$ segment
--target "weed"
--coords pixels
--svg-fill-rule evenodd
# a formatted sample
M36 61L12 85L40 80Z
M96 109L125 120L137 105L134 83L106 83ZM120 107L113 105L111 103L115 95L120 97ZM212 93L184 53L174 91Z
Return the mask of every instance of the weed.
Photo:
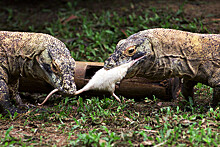
M11 132L14 127L12 126L11 126L6 130L5 135L5 137L3 138L1 138L0 142L1 140L0 145L7 147L5 146L11 146L16 143L16 139L13 137L11 137L9 133Z

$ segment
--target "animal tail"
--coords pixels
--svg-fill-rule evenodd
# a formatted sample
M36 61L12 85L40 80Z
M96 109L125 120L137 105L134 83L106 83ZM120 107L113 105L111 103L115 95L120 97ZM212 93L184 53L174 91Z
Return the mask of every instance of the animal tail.
M78 90L73 94L76 95L77 95L83 92L90 90L92 86L91 85L90 80L82 89Z
M83 87L82 89L79 90L74 93L74 95L77 95L85 91Z
M41 104L39 103L38 102L38 106L40 106L44 104L52 95L58 91L60 90L57 89L52 90L50 93L49 93L45 99Z

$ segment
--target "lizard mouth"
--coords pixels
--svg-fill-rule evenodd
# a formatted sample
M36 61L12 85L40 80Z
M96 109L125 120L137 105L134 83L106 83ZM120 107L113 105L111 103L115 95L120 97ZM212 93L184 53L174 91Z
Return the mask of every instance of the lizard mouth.
M139 64L140 65L142 62L143 64L144 58L147 56L143 55L133 60L133 65L129 68L125 77L126 78L131 78L135 76L140 70Z
M142 61L144 60L140 60L147 56L143 55L139 57L133 60L134 63L132 64L137 64L141 62Z

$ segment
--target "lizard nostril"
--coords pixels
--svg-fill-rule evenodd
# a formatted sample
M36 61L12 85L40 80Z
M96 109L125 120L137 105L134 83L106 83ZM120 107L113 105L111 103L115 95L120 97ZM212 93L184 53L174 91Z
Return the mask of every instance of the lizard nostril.
M116 63L115 62L112 58L110 58L106 60L104 64L104 68L108 70L109 69L113 68L114 67Z
M108 67L112 67L113 65L114 64L110 63L109 62Z
M105 64L104 67L105 69L109 69L113 67L113 64L111 63L107 63L109 64Z

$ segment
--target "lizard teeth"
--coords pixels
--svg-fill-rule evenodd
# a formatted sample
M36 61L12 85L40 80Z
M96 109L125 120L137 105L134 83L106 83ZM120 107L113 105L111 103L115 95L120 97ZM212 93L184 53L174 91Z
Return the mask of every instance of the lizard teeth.
M58 91L59 91L57 88L53 90L47 95L47 96L44 101L40 104L39 102L38 105L39 106L40 106L44 104L52 95Z

